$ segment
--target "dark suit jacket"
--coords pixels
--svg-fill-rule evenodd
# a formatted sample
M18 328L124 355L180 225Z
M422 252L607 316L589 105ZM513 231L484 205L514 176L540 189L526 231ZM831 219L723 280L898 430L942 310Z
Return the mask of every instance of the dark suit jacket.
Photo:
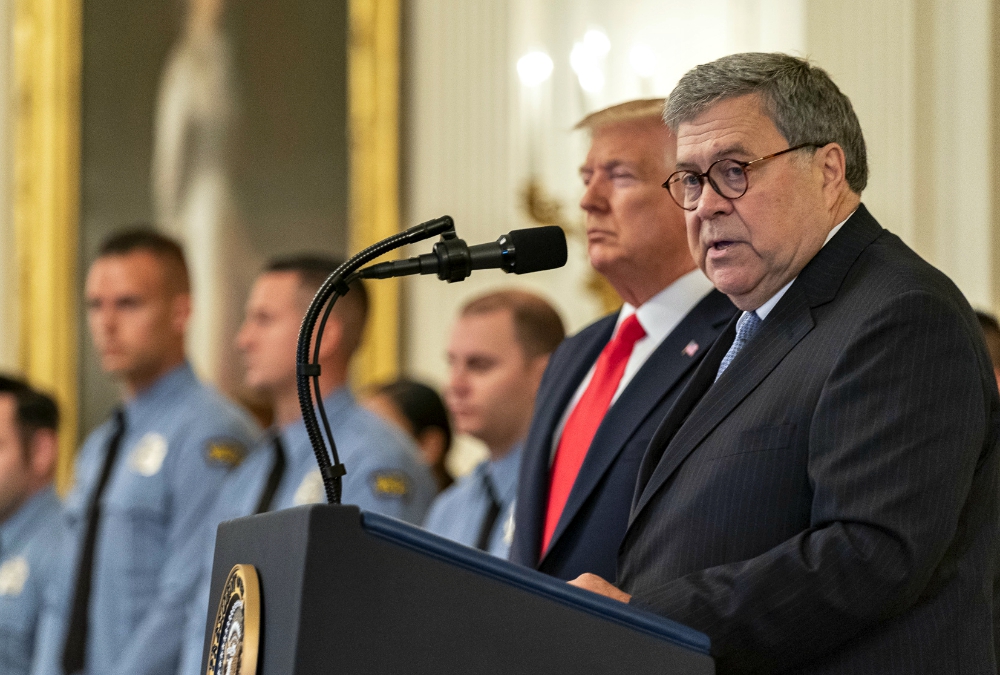
M522 458L516 507L514 538L509 559L563 579L571 579L586 571L614 578L618 547L626 527L638 466L655 429L693 369L736 311L728 298L714 290L703 298L661 343L644 364L607 413L595 435L544 558L539 559L547 502L553 433L579 385L612 335L618 314L605 317L564 342L552 356L537 395L536 408ZM683 351L692 340L700 347L691 357Z
M734 321L706 357L657 432L640 469L630 523L620 551L618 585L634 596L633 602L709 634L720 672L893 673L995 673L992 637L992 571L997 549L998 393L981 331L967 301L950 281L877 224L863 205L806 267L715 385L711 381L734 336Z

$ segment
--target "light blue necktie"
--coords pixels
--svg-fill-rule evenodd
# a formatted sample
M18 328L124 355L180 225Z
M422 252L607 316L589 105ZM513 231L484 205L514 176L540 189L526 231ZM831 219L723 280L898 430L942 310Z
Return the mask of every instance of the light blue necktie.
M758 316L754 310L743 314L737 322L735 340L725 355L721 363L715 379L718 380L737 355L758 331L762 324L762 320Z

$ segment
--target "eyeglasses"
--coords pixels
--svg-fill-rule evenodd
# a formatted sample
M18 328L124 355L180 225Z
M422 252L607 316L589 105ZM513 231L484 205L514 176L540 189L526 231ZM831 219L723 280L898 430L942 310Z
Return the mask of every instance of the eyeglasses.
M807 147L823 147L826 143L809 143L802 144L747 162L726 158L715 161L704 174L685 170L674 172L662 186L668 190L675 203L683 209L689 211L695 211L706 179L720 196L731 200L740 198L747 192L748 186L747 172L750 166L781 155Z

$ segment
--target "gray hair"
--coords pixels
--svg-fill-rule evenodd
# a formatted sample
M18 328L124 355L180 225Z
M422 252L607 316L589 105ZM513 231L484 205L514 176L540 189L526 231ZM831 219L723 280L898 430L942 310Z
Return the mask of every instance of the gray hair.
M699 65L686 73L671 93L664 111L664 120L675 133L681 123L690 121L721 100L752 94L759 95L763 111L791 146L803 143L838 143L844 151L846 164L846 180L853 191L859 195L867 184L868 172L865 143L860 125L849 99L841 92L823 69L810 65L807 60L779 53L743 53L726 56L707 64Z

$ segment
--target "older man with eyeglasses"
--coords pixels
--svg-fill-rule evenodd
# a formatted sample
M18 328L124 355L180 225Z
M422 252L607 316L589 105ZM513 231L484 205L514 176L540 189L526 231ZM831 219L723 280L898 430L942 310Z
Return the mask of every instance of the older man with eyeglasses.
M698 264L742 311L714 345L660 426L641 465L628 528L620 551L616 585L586 574L573 583L685 623L710 635L719 673L994 673L993 572L996 558L999 398L976 316L955 285L883 228L859 201L867 180L864 138L850 102L823 71L803 60L779 54L738 54L696 68L685 75L669 98L665 119L678 136L677 169L665 185L686 214L688 240Z

